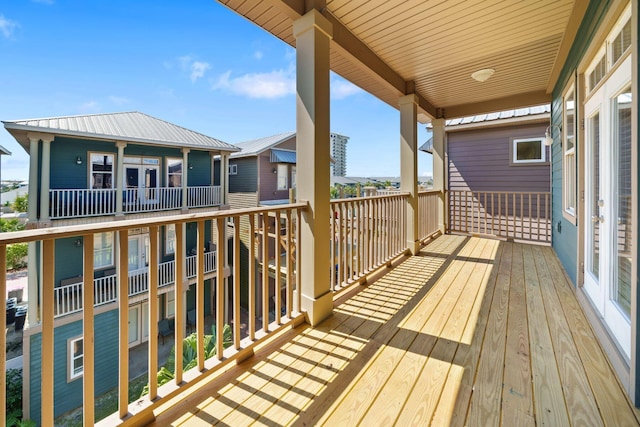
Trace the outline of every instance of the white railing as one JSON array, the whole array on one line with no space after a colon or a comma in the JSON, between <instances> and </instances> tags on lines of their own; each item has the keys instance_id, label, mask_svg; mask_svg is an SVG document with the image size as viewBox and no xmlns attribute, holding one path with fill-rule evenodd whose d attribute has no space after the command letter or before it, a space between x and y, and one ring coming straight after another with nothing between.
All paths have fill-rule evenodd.
<instances>
[{"instance_id":1,"label":"white railing","mask_svg":"<svg viewBox=\"0 0 640 427\"><path fill-rule=\"evenodd\" d=\"M157 188L146 188L142 189L136 188L129 188L124 190L123 205L123 211L129 213L178 209L182 207L182 193L180 187L159 187Z\"/></svg>"},{"instance_id":2,"label":"white railing","mask_svg":"<svg viewBox=\"0 0 640 427\"><path fill-rule=\"evenodd\" d=\"M49 190L50 198L49 216L53 219L60 219L81 217L114 215L118 210L116 203L116 189L53 189ZM144 189L132 188L123 190L123 202L122 211L126 213L134 213L178 209L182 208L182 189L178 187L160 187ZM187 208L193 208L219 206L221 202L221 186L196 186L187 188Z\"/></svg>"},{"instance_id":3,"label":"white railing","mask_svg":"<svg viewBox=\"0 0 640 427\"><path fill-rule=\"evenodd\" d=\"M74 313L82 310L82 289L83 285L80 281L79 283L74 283L59 287L54 289L54 316L60 316L66 314Z\"/></svg>"},{"instance_id":4,"label":"white railing","mask_svg":"<svg viewBox=\"0 0 640 427\"><path fill-rule=\"evenodd\" d=\"M358 280L369 272L381 266L406 249L406 193L395 193L389 196L377 196L338 200L331 201L330 209L331 215L331 234L333 242L330 246L331 254L331 289L335 290Z\"/></svg>"},{"instance_id":5,"label":"white railing","mask_svg":"<svg viewBox=\"0 0 640 427\"><path fill-rule=\"evenodd\" d=\"M478 191L457 191L449 191L449 227L451 231L471 234L490 235L511 239L551 243L551 201L549 192L500 192Z\"/></svg>"},{"instance_id":6,"label":"white railing","mask_svg":"<svg viewBox=\"0 0 640 427\"><path fill-rule=\"evenodd\" d=\"M220 186L194 186L192 187L188 187L188 207L192 208L213 206L217 206L221 204L221 190Z\"/></svg>"},{"instance_id":7,"label":"white railing","mask_svg":"<svg viewBox=\"0 0 640 427\"><path fill-rule=\"evenodd\" d=\"M82 310L82 278L76 283L55 288L56 312L55 316L58 317L74 313ZM114 274L94 279L94 305L97 306L117 301L117 276ZM149 278L148 267L140 268L128 272L129 297L141 294L148 291ZM159 264L159 287L171 285L175 283L175 260L170 260ZM216 270L216 251L204 253L204 274L210 274ZM197 256L193 255L186 258L186 273L187 279L194 279L197 274Z\"/></svg>"},{"instance_id":8,"label":"white railing","mask_svg":"<svg viewBox=\"0 0 640 427\"><path fill-rule=\"evenodd\" d=\"M55 189L49 191L50 197L50 217L55 219L108 215L114 214L116 210L115 201L115 189Z\"/></svg>"}]
</instances>

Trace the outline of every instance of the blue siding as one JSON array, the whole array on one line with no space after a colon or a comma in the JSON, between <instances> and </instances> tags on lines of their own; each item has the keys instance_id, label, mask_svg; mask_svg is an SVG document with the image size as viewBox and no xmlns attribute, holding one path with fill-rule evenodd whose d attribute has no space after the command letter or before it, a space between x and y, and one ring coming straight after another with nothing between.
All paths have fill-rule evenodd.
<instances>
[{"instance_id":1,"label":"blue siding","mask_svg":"<svg viewBox=\"0 0 640 427\"><path fill-rule=\"evenodd\" d=\"M82 392L83 382L82 377L67 383L67 362L68 358L67 349L67 339L82 335L82 322L78 321L55 328L54 337L54 400L54 416L57 417L82 405ZM118 358L118 310L113 310L96 316L95 321L95 395L98 396L117 386ZM31 335L30 344L30 418L40 424L41 414L41 333Z\"/></svg>"},{"instance_id":2,"label":"blue siding","mask_svg":"<svg viewBox=\"0 0 640 427\"><path fill-rule=\"evenodd\" d=\"M569 276L575 285L577 281L577 273L578 269L577 260L578 256L577 239L578 228L565 219L562 212L562 150L560 144L559 137L556 133L552 149L552 245ZM603 0L592 0L589 5L584 18L553 92L552 113L552 124L562 127L562 93L570 80L575 78L575 71L578 64L581 60L606 12L610 2ZM577 141L577 151L581 148L582 141ZM582 165L577 165L576 171L580 169Z\"/></svg>"}]
</instances>

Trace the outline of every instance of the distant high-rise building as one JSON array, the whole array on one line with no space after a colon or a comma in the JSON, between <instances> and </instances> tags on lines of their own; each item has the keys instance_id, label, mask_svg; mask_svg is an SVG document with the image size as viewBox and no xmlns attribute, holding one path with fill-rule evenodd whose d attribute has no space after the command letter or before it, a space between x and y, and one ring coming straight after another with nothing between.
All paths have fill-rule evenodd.
<instances>
[{"instance_id":1,"label":"distant high-rise building","mask_svg":"<svg viewBox=\"0 0 640 427\"><path fill-rule=\"evenodd\" d=\"M349 137L334 133L330 133L330 150L331 156L335 161L335 163L331 163L331 176L346 176L347 166L347 147L346 147Z\"/></svg>"}]
</instances>

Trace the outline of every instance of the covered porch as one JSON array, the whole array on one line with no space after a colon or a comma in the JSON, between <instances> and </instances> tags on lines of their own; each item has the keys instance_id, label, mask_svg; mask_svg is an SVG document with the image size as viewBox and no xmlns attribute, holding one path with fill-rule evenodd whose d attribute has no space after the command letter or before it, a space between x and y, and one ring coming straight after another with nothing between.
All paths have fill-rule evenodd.
<instances>
[{"instance_id":1,"label":"covered porch","mask_svg":"<svg viewBox=\"0 0 640 427\"><path fill-rule=\"evenodd\" d=\"M230 425L398 425L471 426L506 425L523 426L548 425L637 426L640 413L634 409L620 386L577 301L571 285L551 248L482 238L445 235L424 246L417 256L403 258L388 274L371 284L334 297L334 316L313 329L307 324L285 331L268 342L251 358L159 407L153 426Z\"/></svg>"}]
</instances>

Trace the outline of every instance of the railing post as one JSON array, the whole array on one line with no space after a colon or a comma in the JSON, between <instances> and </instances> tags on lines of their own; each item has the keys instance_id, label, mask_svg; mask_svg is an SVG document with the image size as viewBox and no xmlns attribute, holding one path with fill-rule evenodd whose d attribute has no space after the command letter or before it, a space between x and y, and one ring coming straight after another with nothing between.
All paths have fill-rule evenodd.
<instances>
[{"instance_id":1,"label":"railing post","mask_svg":"<svg viewBox=\"0 0 640 427\"><path fill-rule=\"evenodd\" d=\"M50 218L49 205L50 173L50 165L51 161L50 154L51 142L53 141L53 137L46 138L48 139L41 138L43 143L42 150L41 175L40 196L40 222L47 223Z\"/></svg>"},{"instance_id":2,"label":"railing post","mask_svg":"<svg viewBox=\"0 0 640 427\"><path fill-rule=\"evenodd\" d=\"M440 232L444 234L447 230L448 226L448 222L447 213L448 209L445 196L446 192L446 157L445 122L444 118L432 119L433 135L433 183L434 190L441 191L440 200L438 204L438 217L439 215L438 226Z\"/></svg>"},{"instance_id":3,"label":"railing post","mask_svg":"<svg viewBox=\"0 0 640 427\"><path fill-rule=\"evenodd\" d=\"M306 312L308 321L313 327L331 315L333 307L330 286L330 268L329 253L330 231L329 227L330 171L329 141L330 137L329 66L330 43L333 29L331 23L318 11L313 9L293 23L293 33L296 39L296 79L297 99L296 103L297 153L299 163L315 166L301 169L297 184L299 200L307 201L309 205L302 215L300 250L301 255L300 276L302 307Z\"/></svg>"},{"instance_id":4,"label":"railing post","mask_svg":"<svg viewBox=\"0 0 640 427\"><path fill-rule=\"evenodd\" d=\"M191 149L186 148L182 148L183 159L182 164L182 174L181 185L182 195L181 206L183 212L187 212L189 207L188 206L188 193L187 195L188 187L188 169L189 171L188 162L188 155Z\"/></svg>"},{"instance_id":5,"label":"railing post","mask_svg":"<svg viewBox=\"0 0 640 427\"><path fill-rule=\"evenodd\" d=\"M118 150L117 155L117 168L115 172L116 178L116 196L115 200L116 202L115 211L116 216L123 216L123 202L124 180L124 149L128 144L125 142L119 141L115 143Z\"/></svg>"},{"instance_id":6,"label":"railing post","mask_svg":"<svg viewBox=\"0 0 640 427\"><path fill-rule=\"evenodd\" d=\"M401 180L400 191L410 193L406 199L406 244L413 255L417 254L420 248L420 243L418 233L418 207L417 200L418 194L417 181L418 177L417 170L417 110L418 98L414 93L400 98L399 102L400 110L400 160Z\"/></svg>"}]
</instances>

